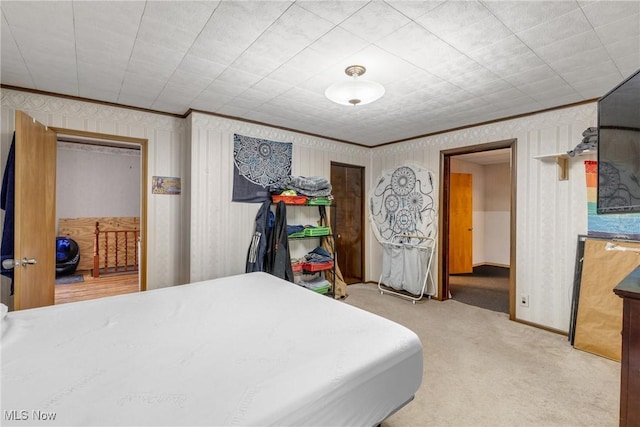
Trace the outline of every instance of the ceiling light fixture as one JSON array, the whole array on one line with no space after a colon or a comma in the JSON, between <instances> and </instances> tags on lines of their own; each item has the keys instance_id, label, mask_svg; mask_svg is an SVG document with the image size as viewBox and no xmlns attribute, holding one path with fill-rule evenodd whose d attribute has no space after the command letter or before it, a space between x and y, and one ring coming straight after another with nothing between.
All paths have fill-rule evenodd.
<instances>
[{"instance_id":1,"label":"ceiling light fixture","mask_svg":"<svg viewBox=\"0 0 640 427\"><path fill-rule=\"evenodd\" d=\"M384 87L379 83L358 78L366 72L366 67L359 65L353 65L345 68L345 74L353 78L351 80L342 82L336 83L328 87L325 92L325 96L332 101L344 105L364 105L376 101L384 95L385 91Z\"/></svg>"}]
</instances>

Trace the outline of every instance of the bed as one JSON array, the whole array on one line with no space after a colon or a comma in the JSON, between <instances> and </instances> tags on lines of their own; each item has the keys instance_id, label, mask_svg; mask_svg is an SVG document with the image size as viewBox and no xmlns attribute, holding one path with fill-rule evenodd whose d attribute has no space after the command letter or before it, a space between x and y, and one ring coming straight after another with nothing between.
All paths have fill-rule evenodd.
<instances>
[{"instance_id":1,"label":"bed","mask_svg":"<svg viewBox=\"0 0 640 427\"><path fill-rule=\"evenodd\" d=\"M132 294L7 313L4 306L2 316L1 409L4 425L61 425L257 425L376 425L411 400L422 382L422 346L418 337L404 326L266 274L258 272Z\"/></svg>"}]
</instances>

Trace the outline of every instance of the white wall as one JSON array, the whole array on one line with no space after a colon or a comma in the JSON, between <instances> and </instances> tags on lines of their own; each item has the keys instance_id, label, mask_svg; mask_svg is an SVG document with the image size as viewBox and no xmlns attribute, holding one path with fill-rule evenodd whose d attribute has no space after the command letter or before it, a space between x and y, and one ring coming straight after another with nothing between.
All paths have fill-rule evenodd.
<instances>
[{"instance_id":1,"label":"white wall","mask_svg":"<svg viewBox=\"0 0 640 427\"><path fill-rule=\"evenodd\" d=\"M510 262L510 210L511 172L509 163L503 163L483 166L485 180L484 193L484 208L482 212L484 233L483 246L483 257L480 263L501 266L509 266Z\"/></svg>"},{"instance_id":2,"label":"white wall","mask_svg":"<svg viewBox=\"0 0 640 427\"><path fill-rule=\"evenodd\" d=\"M292 175L329 177L331 161L363 166L368 166L370 149L278 129L193 112L188 118L191 135L191 171L190 178L191 182L190 227L188 231L190 238L190 282L242 273L245 271L246 256L259 204L231 202L233 183L233 133L276 141L293 143L292 166ZM296 214L290 209L287 217ZM370 181L365 183L367 189Z\"/></svg>"},{"instance_id":3,"label":"white wall","mask_svg":"<svg viewBox=\"0 0 640 427\"><path fill-rule=\"evenodd\" d=\"M586 188L583 163L579 160L571 161L569 181L558 181L555 163L534 160L532 156L562 152L571 149L582 139L582 133L587 127L597 125L596 103L583 105L441 134L373 149L369 177L376 177L384 170L396 167L407 161L421 164L439 175L440 151L448 149L516 138L517 197L516 204L516 294L529 294L529 307L516 306L516 318L568 332L577 234L586 234L587 228ZM381 253L380 247L373 240L368 229L367 278L371 280L379 276Z\"/></svg>"},{"instance_id":4,"label":"white wall","mask_svg":"<svg viewBox=\"0 0 640 427\"><path fill-rule=\"evenodd\" d=\"M148 176L144 177L147 181L148 191L146 195L148 220L147 227L147 289L153 289L187 282L182 268L183 258L188 256L182 237L186 219L183 215L183 198L179 196L152 195L150 182L153 175L181 177L184 173L185 120L176 117L32 93L5 89L1 90L1 116L0 161L4 169L13 131L15 127L15 110L22 110L43 124L55 127L148 139ZM8 286L2 277L3 297Z\"/></svg>"},{"instance_id":5,"label":"white wall","mask_svg":"<svg viewBox=\"0 0 640 427\"><path fill-rule=\"evenodd\" d=\"M56 176L56 204L57 218L106 217L118 216L139 217L141 210L141 185L140 181L141 165L140 150L64 142L58 142Z\"/></svg>"}]
</instances>

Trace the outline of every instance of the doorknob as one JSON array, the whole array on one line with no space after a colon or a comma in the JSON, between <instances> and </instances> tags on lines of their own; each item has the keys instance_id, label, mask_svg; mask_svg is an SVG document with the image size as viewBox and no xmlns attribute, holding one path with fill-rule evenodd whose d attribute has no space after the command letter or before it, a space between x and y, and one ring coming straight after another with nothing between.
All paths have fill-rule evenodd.
<instances>
[{"instance_id":1,"label":"doorknob","mask_svg":"<svg viewBox=\"0 0 640 427\"><path fill-rule=\"evenodd\" d=\"M36 259L33 258L29 259L25 257L20 261L20 265L21 263L22 267L26 267L28 264L32 264L32 265L37 263ZM17 266L17 263L16 264Z\"/></svg>"},{"instance_id":2,"label":"doorknob","mask_svg":"<svg viewBox=\"0 0 640 427\"><path fill-rule=\"evenodd\" d=\"M33 258L29 259L25 257L21 260L21 265L24 267L29 264L33 264L32 265L37 263L36 259Z\"/></svg>"},{"instance_id":3,"label":"doorknob","mask_svg":"<svg viewBox=\"0 0 640 427\"><path fill-rule=\"evenodd\" d=\"M7 270L13 269L15 267L20 265L20 261L18 260L10 259L6 259L2 261L2 269Z\"/></svg>"},{"instance_id":4,"label":"doorknob","mask_svg":"<svg viewBox=\"0 0 640 427\"><path fill-rule=\"evenodd\" d=\"M29 264L35 264L37 263L36 259L29 259L25 257L22 260L6 259L2 261L2 268L6 270L9 270L19 266L23 266L24 267Z\"/></svg>"}]
</instances>

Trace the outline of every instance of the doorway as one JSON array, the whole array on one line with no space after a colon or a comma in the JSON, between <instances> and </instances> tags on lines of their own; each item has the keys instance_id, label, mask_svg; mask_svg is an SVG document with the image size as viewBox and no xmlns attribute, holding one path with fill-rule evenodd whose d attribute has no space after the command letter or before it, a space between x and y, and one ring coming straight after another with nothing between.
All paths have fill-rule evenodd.
<instances>
[{"instance_id":1,"label":"doorway","mask_svg":"<svg viewBox=\"0 0 640 427\"><path fill-rule=\"evenodd\" d=\"M147 174L147 139L133 138L64 129L51 128L58 134L58 143L79 151L85 160L105 162L105 156L110 159L114 170L108 173L98 171L103 166L96 166L94 171L74 172L67 172L67 183L71 179L83 179L94 182L100 179L112 179L107 185L113 185L113 173L127 176L125 180L119 178L118 188L130 187L139 190L137 195L135 191L125 195L111 195L113 200L121 199L135 205L128 215L118 216L122 221L135 220L139 230L139 239L124 245L126 252L135 252L138 270L105 275L101 274L95 278L91 268L86 266L92 264L93 260L83 263L83 268L78 270L71 281L61 280L55 287L55 304L98 298L146 290L146 183L144 178ZM70 215L79 221L78 225L82 227L82 217L108 217L113 215L99 215L100 209L96 210L92 208L80 215ZM115 204L107 201L108 194L104 195L105 202L98 202L102 194L97 194L92 197L85 197L87 203L94 203L109 206ZM59 210L59 218L69 217L69 214ZM121 161L126 154L134 156L127 161ZM57 174L64 165L59 161ZM127 174L126 167L131 167L132 171ZM68 202L73 199L62 197Z\"/></svg>"},{"instance_id":2,"label":"doorway","mask_svg":"<svg viewBox=\"0 0 640 427\"><path fill-rule=\"evenodd\" d=\"M59 304L135 292L140 288L138 269L138 241L141 207L141 144L119 142L93 138L80 138L58 133L57 142L56 191L56 217L57 235L72 238L79 251L74 270L56 272L55 304ZM110 267L118 264L118 269L106 268L107 262ZM98 274L94 271L97 259ZM95 235L98 227L101 233ZM96 251L96 241L100 242Z\"/></svg>"},{"instance_id":3,"label":"doorway","mask_svg":"<svg viewBox=\"0 0 640 427\"><path fill-rule=\"evenodd\" d=\"M57 139L59 134L71 135L76 137L100 139L140 145L141 159L140 243L139 260L140 278L140 290L146 290L146 202L147 150L147 139L125 137L52 127L47 127L20 110L15 110L15 151L15 178L14 183L13 226L15 231L12 258L16 259L23 268L14 268L11 295L3 290L3 300L13 311L55 304L55 278L57 259L54 241L56 237L56 175Z\"/></svg>"},{"instance_id":4,"label":"doorway","mask_svg":"<svg viewBox=\"0 0 640 427\"><path fill-rule=\"evenodd\" d=\"M346 164L331 162L331 172L330 179L336 212L337 247L337 260L344 279L347 284L362 283L364 278L364 167Z\"/></svg>"},{"instance_id":5,"label":"doorway","mask_svg":"<svg viewBox=\"0 0 640 427\"><path fill-rule=\"evenodd\" d=\"M439 299L444 300L450 298L496 311L508 313L511 319L515 319L515 208L516 182L515 177L516 139L442 151L441 155L440 222ZM460 181L473 196L460 196ZM463 210L467 215L466 222L460 222L456 210ZM461 208L460 203L469 205Z\"/></svg>"}]
</instances>

